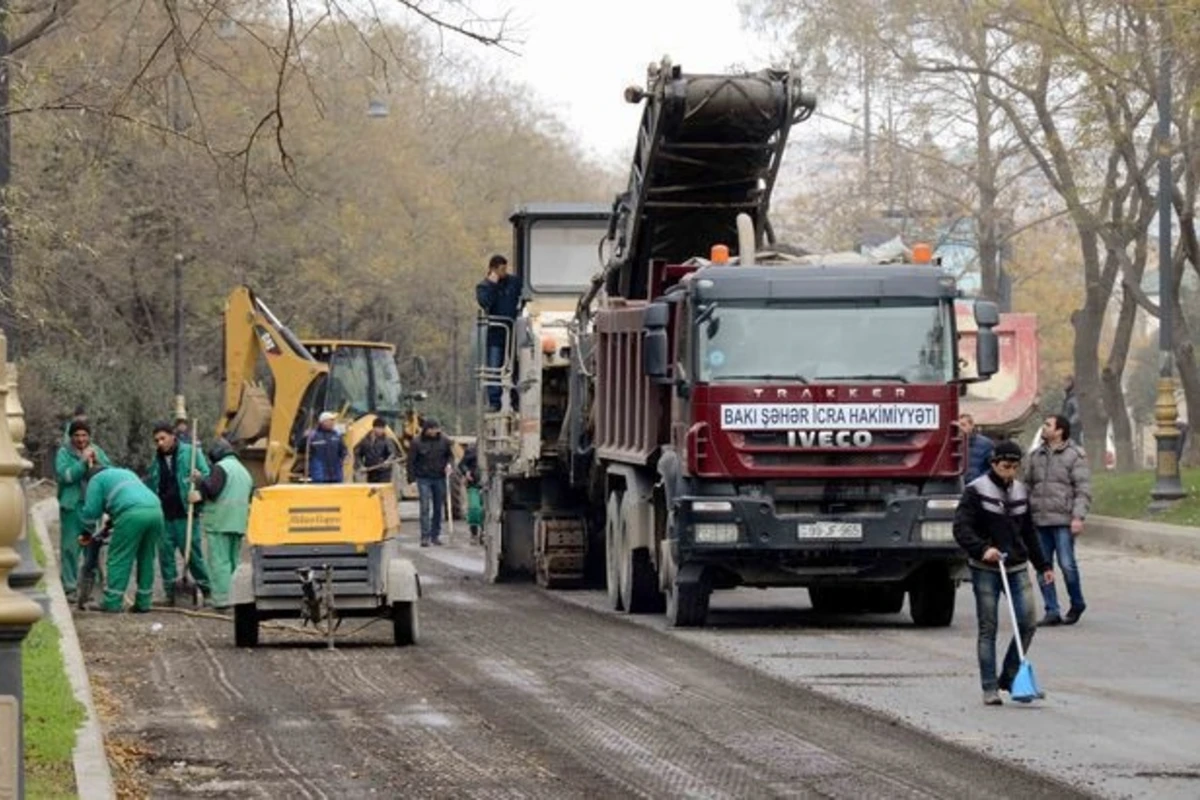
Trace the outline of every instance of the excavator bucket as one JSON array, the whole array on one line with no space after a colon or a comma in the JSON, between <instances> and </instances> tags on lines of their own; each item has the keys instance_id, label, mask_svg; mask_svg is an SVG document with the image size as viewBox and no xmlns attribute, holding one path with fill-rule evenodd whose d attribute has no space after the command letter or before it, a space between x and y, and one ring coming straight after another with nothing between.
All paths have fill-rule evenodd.
<instances>
[{"instance_id":1,"label":"excavator bucket","mask_svg":"<svg viewBox=\"0 0 1200 800\"><path fill-rule=\"evenodd\" d=\"M1000 323L995 329L999 339L999 371L987 381L968 385L968 391L959 404L962 412L971 414L977 426L988 433L1011 432L1021 427L1037 409L1039 397L1038 377L1039 369L1036 315L1024 313L1007 313L1000 316ZM975 343L978 330L974 320L971 302L956 303L957 325L962 363L961 376L971 377L976 375Z\"/></svg>"}]
</instances>

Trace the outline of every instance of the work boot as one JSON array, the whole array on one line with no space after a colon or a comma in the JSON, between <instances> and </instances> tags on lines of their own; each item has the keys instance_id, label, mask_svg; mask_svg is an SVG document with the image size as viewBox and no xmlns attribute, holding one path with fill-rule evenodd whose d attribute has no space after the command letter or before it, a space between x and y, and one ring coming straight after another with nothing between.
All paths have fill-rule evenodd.
<instances>
[{"instance_id":1,"label":"work boot","mask_svg":"<svg viewBox=\"0 0 1200 800\"><path fill-rule=\"evenodd\" d=\"M420 542L420 547L424 548L430 546L430 542L426 539L422 539Z\"/></svg>"},{"instance_id":2,"label":"work boot","mask_svg":"<svg viewBox=\"0 0 1200 800\"><path fill-rule=\"evenodd\" d=\"M1086 609L1086 604L1076 607L1071 607L1062 623L1068 625L1075 625Z\"/></svg>"},{"instance_id":3,"label":"work boot","mask_svg":"<svg viewBox=\"0 0 1200 800\"><path fill-rule=\"evenodd\" d=\"M1038 627L1051 627L1063 624L1063 618L1056 612L1051 613L1046 613L1042 620L1038 622Z\"/></svg>"},{"instance_id":4,"label":"work boot","mask_svg":"<svg viewBox=\"0 0 1200 800\"><path fill-rule=\"evenodd\" d=\"M998 690L994 689L983 691L983 703L987 706L999 706L1004 704L999 694Z\"/></svg>"}]
</instances>

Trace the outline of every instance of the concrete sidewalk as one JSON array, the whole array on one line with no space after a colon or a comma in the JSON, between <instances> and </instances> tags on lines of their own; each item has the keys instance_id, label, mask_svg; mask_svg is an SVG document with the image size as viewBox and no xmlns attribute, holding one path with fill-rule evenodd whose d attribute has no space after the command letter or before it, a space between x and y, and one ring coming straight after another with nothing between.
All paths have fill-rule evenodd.
<instances>
[{"instance_id":1,"label":"concrete sidewalk","mask_svg":"<svg viewBox=\"0 0 1200 800\"><path fill-rule=\"evenodd\" d=\"M1085 546L1092 544L1107 547L1114 547L1176 560L1200 561L1200 528L1099 516L1088 516L1084 531L1079 540Z\"/></svg>"},{"instance_id":2,"label":"concrete sidewalk","mask_svg":"<svg viewBox=\"0 0 1200 800\"><path fill-rule=\"evenodd\" d=\"M79 643L70 605L67 600L61 583L58 558L49 533L49 525L57 519L58 510L57 501L52 498L36 503L31 514L35 535L39 538L45 557L44 578L50 602L51 619L60 632L60 643L65 669L75 697L84 706L86 717L77 732L73 758L77 790L80 800L112 800L116 797L111 773L104 746L102 730L92 696L84 659Z\"/></svg>"}]
</instances>

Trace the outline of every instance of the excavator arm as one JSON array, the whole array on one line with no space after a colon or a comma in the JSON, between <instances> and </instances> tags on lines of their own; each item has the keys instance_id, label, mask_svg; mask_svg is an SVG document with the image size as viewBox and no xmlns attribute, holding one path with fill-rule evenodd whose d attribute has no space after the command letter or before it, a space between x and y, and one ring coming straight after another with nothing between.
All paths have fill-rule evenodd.
<instances>
[{"instance_id":1,"label":"excavator arm","mask_svg":"<svg viewBox=\"0 0 1200 800\"><path fill-rule=\"evenodd\" d=\"M240 450L251 466L261 469L260 479L271 484L287 481L296 458L293 436L301 410L312 405L313 396L329 372L329 366L315 359L294 335L247 286L238 286L228 297L224 313L225 385L222 415L215 431ZM259 355L263 356L272 378L273 389L270 393L255 380L255 370Z\"/></svg>"},{"instance_id":2,"label":"excavator arm","mask_svg":"<svg viewBox=\"0 0 1200 800\"><path fill-rule=\"evenodd\" d=\"M810 117L816 105L815 97L801 90L800 78L792 72L773 70L731 75L687 75L666 59L649 67L646 90L631 86L625 93L626 101L645 103L627 189L615 199L608 235L610 257L602 276L583 303L588 305L602 282L608 296L649 300L651 265L657 261L676 265L696 256L707 256L713 243L724 242L736 250L738 213L747 213L753 222L756 243L773 238L768 221L769 201L791 126Z\"/></svg>"}]
</instances>

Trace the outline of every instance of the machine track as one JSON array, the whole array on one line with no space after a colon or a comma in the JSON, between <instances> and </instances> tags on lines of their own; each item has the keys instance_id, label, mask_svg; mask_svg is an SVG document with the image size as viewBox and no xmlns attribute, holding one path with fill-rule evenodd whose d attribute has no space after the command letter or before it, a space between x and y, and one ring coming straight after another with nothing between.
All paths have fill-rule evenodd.
<instances>
[{"instance_id":1,"label":"machine track","mask_svg":"<svg viewBox=\"0 0 1200 800\"><path fill-rule=\"evenodd\" d=\"M120 701L121 715L106 721L111 736L139 739L152 753L143 766L154 797L670 797L1073 797L1072 790L985 759L871 714L857 711L718 659L689 644L560 602L527 585L488 585L421 557L423 640L417 648L394 648L386 624L375 625L333 651L301 635L266 629L259 650L234 649L231 624L166 614L141 617L81 616L77 623L93 677ZM147 631L155 620L166 625L158 634Z\"/></svg>"}]
</instances>

